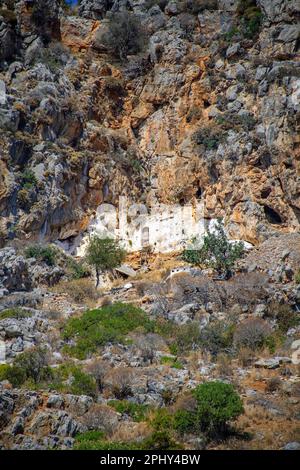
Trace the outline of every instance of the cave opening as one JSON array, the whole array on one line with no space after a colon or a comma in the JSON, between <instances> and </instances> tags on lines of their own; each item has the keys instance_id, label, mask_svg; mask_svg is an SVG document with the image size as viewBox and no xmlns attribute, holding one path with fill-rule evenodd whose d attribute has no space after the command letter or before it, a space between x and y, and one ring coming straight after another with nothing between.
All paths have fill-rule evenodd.
<instances>
[{"instance_id":1,"label":"cave opening","mask_svg":"<svg viewBox=\"0 0 300 470\"><path fill-rule=\"evenodd\" d=\"M275 210L270 207L266 205L264 207L265 216L269 223L273 224L278 225L283 223L281 216Z\"/></svg>"},{"instance_id":2,"label":"cave opening","mask_svg":"<svg viewBox=\"0 0 300 470\"><path fill-rule=\"evenodd\" d=\"M199 187L196 192L196 198L199 199L201 198L202 194L202 189Z\"/></svg>"}]
</instances>

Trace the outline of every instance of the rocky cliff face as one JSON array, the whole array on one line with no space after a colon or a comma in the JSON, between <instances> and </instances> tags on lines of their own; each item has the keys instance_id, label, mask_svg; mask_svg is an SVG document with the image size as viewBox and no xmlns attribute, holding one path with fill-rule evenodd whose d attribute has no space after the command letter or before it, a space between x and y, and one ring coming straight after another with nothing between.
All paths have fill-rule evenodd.
<instances>
[{"instance_id":1,"label":"rocky cliff face","mask_svg":"<svg viewBox=\"0 0 300 470\"><path fill-rule=\"evenodd\" d=\"M78 13L64 10L58 1L37 0L1 1L0 22L0 116L1 138L0 204L1 218L0 226L2 243L9 239L70 240L85 229L93 212L102 201L117 204L119 195L126 194L132 199L150 205L157 202L186 204L200 197L205 203L205 218L223 217L231 236L255 243L262 241L273 233L298 231L300 221L299 176L299 113L300 91L299 44L299 5L297 1L269 1L245 2L226 0L202 2L161 2L138 0L119 1L85 0L79 2ZM146 31L146 42L142 51L122 62L112 57L103 39L107 26L107 13L124 10L138 16Z\"/></svg>"}]
</instances>

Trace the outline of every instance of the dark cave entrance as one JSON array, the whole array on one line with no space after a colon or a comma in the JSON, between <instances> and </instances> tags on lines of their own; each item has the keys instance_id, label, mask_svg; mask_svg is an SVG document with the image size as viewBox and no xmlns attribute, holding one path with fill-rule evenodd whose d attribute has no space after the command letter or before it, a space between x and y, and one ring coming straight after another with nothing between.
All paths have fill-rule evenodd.
<instances>
[{"instance_id":1,"label":"dark cave entrance","mask_svg":"<svg viewBox=\"0 0 300 470\"><path fill-rule=\"evenodd\" d=\"M265 204L264 209L265 215L268 222L272 224L279 225L283 223L281 216L275 210L270 207L266 205Z\"/></svg>"}]
</instances>

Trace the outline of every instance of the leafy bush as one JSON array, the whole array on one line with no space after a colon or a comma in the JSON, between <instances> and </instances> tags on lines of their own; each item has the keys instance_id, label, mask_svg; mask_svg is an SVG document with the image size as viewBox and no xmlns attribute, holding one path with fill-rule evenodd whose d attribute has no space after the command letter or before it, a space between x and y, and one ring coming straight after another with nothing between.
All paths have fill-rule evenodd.
<instances>
[{"instance_id":1,"label":"leafy bush","mask_svg":"<svg viewBox=\"0 0 300 470\"><path fill-rule=\"evenodd\" d=\"M228 422L237 418L244 411L242 401L232 385L217 381L213 382L208 382L201 384L194 390L193 394L197 401L196 416L196 421L199 423L202 430L215 433L223 432Z\"/></svg>"},{"instance_id":2,"label":"leafy bush","mask_svg":"<svg viewBox=\"0 0 300 470\"><path fill-rule=\"evenodd\" d=\"M160 363L166 365L168 365L173 368L178 369L182 369L183 367L183 365L175 358L167 356L162 356L160 360Z\"/></svg>"},{"instance_id":3,"label":"leafy bush","mask_svg":"<svg viewBox=\"0 0 300 470\"><path fill-rule=\"evenodd\" d=\"M52 369L52 382L48 387L64 393L70 393L76 395L87 395L95 397L97 393L97 388L95 379L90 375L83 372L81 368L73 364L66 363L59 366L58 368Z\"/></svg>"},{"instance_id":4,"label":"leafy bush","mask_svg":"<svg viewBox=\"0 0 300 470\"><path fill-rule=\"evenodd\" d=\"M122 414L129 415L132 419L132 420L137 422L144 421L149 410L149 405L141 404L134 403L127 400L109 400L108 405L112 407L118 412Z\"/></svg>"},{"instance_id":5,"label":"leafy bush","mask_svg":"<svg viewBox=\"0 0 300 470\"><path fill-rule=\"evenodd\" d=\"M67 265L72 279L76 280L88 277L91 274L89 268L83 263L77 261L70 257L69 259L68 257Z\"/></svg>"},{"instance_id":6,"label":"leafy bush","mask_svg":"<svg viewBox=\"0 0 300 470\"><path fill-rule=\"evenodd\" d=\"M177 326L177 328L174 334L175 338L173 343L171 344L170 349L171 353L175 354L180 353L184 353L192 350L199 346L200 338L200 333L199 324L195 322L192 322L181 326Z\"/></svg>"},{"instance_id":7,"label":"leafy bush","mask_svg":"<svg viewBox=\"0 0 300 470\"><path fill-rule=\"evenodd\" d=\"M300 268L295 275L295 282L296 284L300 284Z\"/></svg>"},{"instance_id":8,"label":"leafy bush","mask_svg":"<svg viewBox=\"0 0 300 470\"><path fill-rule=\"evenodd\" d=\"M184 434L189 432L194 429L195 425L194 413L188 410L182 409L181 409L177 411L176 412L174 416L174 429L180 434Z\"/></svg>"},{"instance_id":9,"label":"leafy bush","mask_svg":"<svg viewBox=\"0 0 300 470\"><path fill-rule=\"evenodd\" d=\"M243 35L247 38L251 39L257 35L260 29L261 24L262 20L262 11L257 4L256 0L240 0L238 5L237 12L240 17L241 21L241 27Z\"/></svg>"},{"instance_id":10,"label":"leafy bush","mask_svg":"<svg viewBox=\"0 0 300 470\"><path fill-rule=\"evenodd\" d=\"M38 383L48 379L51 377L51 370L48 365L48 361L47 354L45 350L41 348L37 348L25 352L17 356L14 362L14 366L21 369L25 374L26 379L35 381L33 383Z\"/></svg>"},{"instance_id":11,"label":"leafy bush","mask_svg":"<svg viewBox=\"0 0 300 470\"><path fill-rule=\"evenodd\" d=\"M26 380L26 374L24 370L21 367L12 365L14 366L8 366L8 368L3 368L1 372L2 378L1 376L1 380L7 380L11 383L13 387L18 388L23 385Z\"/></svg>"},{"instance_id":12,"label":"leafy bush","mask_svg":"<svg viewBox=\"0 0 300 470\"><path fill-rule=\"evenodd\" d=\"M151 426L157 431L169 430L173 428L173 416L166 408L162 408L158 410L157 411L151 421Z\"/></svg>"},{"instance_id":13,"label":"leafy bush","mask_svg":"<svg viewBox=\"0 0 300 470\"><path fill-rule=\"evenodd\" d=\"M225 233L222 223L219 220L214 232L207 231L209 232L204 238L202 247L196 250L184 250L182 257L185 261L191 259L191 251L193 252L193 256L196 264L207 266L212 268L225 277L229 277L234 266L236 260L242 256L243 252L243 246L242 242L234 243L235 244L230 243Z\"/></svg>"},{"instance_id":14,"label":"leafy bush","mask_svg":"<svg viewBox=\"0 0 300 470\"><path fill-rule=\"evenodd\" d=\"M155 431L151 436L143 441L141 445L141 449L146 450L178 450L183 448L178 443L173 440L168 431Z\"/></svg>"},{"instance_id":15,"label":"leafy bush","mask_svg":"<svg viewBox=\"0 0 300 470\"><path fill-rule=\"evenodd\" d=\"M145 31L143 29L139 17L134 14L127 11L122 11L109 15L108 32L101 37L96 37L95 46L99 42L107 47L111 53L123 61L127 60L127 56L130 54L136 54L142 51L144 47L146 39Z\"/></svg>"},{"instance_id":16,"label":"leafy bush","mask_svg":"<svg viewBox=\"0 0 300 470\"><path fill-rule=\"evenodd\" d=\"M294 312L288 304L282 304L274 303L269 306L269 315L276 320L279 332L284 334L291 328L293 328L299 325L299 318L296 312Z\"/></svg>"},{"instance_id":17,"label":"leafy bush","mask_svg":"<svg viewBox=\"0 0 300 470\"><path fill-rule=\"evenodd\" d=\"M129 304L115 303L115 304L103 306L102 308L85 312L80 318L73 318L69 320L64 327L63 336L65 340L75 339L77 344L67 348L69 352L79 358L84 358L95 351L100 347L108 343L124 342L127 334L140 326L145 331L151 331L153 328L153 324L142 310Z\"/></svg>"},{"instance_id":18,"label":"leafy bush","mask_svg":"<svg viewBox=\"0 0 300 470\"><path fill-rule=\"evenodd\" d=\"M0 372L0 380L7 380L15 387L20 387L27 381L32 381L36 384L48 380L53 376L50 368L48 365L46 352L40 348L27 351L17 356L12 366L4 366Z\"/></svg>"},{"instance_id":19,"label":"leafy bush","mask_svg":"<svg viewBox=\"0 0 300 470\"><path fill-rule=\"evenodd\" d=\"M108 238L101 238L95 235L91 239L88 245L86 255L86 259L87 263L95 268L96 274L96 287L98 287L100 274L101 271L110 270L116 267L121 264L125 257L125 252L118 244L115 240Z\"/></svg>"},{"instance_id":20,"label":"leafy bush","mask_svg":"<svg viewBox=\"0 0 300 470\"><path fill-rule=\"evenodd\" d=\"M0 320L2 320L8 318L13 318L18 319L27 318L33 315L32 314L30 311L22 309L23 308L10 308L8 309L2 310L0 313Z\"/></svg>"},{"instance_id":21,"label":"leafy bush","mask_svg":"<svg viewBox=\"0 0 300 470\"><path fill-rule=\"evenodd\" d=\"M113 450L137 450L141 449L141 443L135 442L126 442L110 441L103 439L91 439L83 438L83 439L79 437L79 441L75 443L74 450L106 450L104 451Z\"/></svg>"},{"instance_id":22,"label":"leafy bush","mask_svg":"<svg viewBox=\"0 0 300 470\"><path fill-rule=\"evenodd\" d=\"M40 261L44 261L48 266L54 266L56 261L56 256L57 252L55 248L49 245L48 246L38 245L33 245L31 246L26 248L25 251L25 256L28 258L35 258Z\"/></svg>"},{"instance_id":23,"label":"leafy bush","mask_svg":"<svg viewBox=\"0 0 300 470\"><path fill-rule=\"evenodd\" d=\"M239 348L243 347L248 348L253 351L257 350L261 348L265 345L266 339L271 335L271 330L268 324L263 320L259 318L249 318L237 326L237 327L234 333L234 344Z\"/></svg>"},{"instance_id":24,"label":"leafy bush","mask_svg":"<svg viewBox=\"0 0 300 470\"><path fill-rule=\"evenodd\" d=\"M224 138L224 132L216 128L210 127L206 127L204 128L198 129L193 135L193 141L198 145L202 145L204 146L206 150L212 150L217 149L219 145L222 141Z\"/></svg>"},{"instance_id":25,"label":"leafy bush","mask_svg":"<svg viewBox=\"0 0 300 470\"><path fill-rule=\"evenodd\" d=\"M73 379L70 387L70 391L72 394L79 395L89 395L93 397L96 396L96 385L95 381L90 375L86 374L78 368L77 369L73 369L72 373Z\"/></svg>"},{"instance_id":26,"label":"leafy bush","mask_svg":"<svg viewBox=\"0 0 300 470\"><path fill-rule=\"evenodd\" d=\"M0 382L4 380L8 380L7 377L8 372L11 366L7 364L0 364Z\"/></svg>"},{"instance_id":27,"label":"leafy bush","mask_svg":"<svg viewBox=\"0 0 300 470\"><path fill-rule=\"evenodd\" d=\"M235 391L232 385L217 381L213 382L208 382L201 384L194 389L192 393L196 400L195 410L191 411L187 410L179 410L175 413L174 420L174 426L180 433L191 432L197 433L204 432L210 435L223 434L229 422L237 418L244 411L242 401L239 396Z\"/></svg>"},{"instance_id":28,"label":"leafy bush","mask_svg":"<svg viewBox=\"0 0 300 470\"><path fill-rule=\"evenodd\" d=\"M36 177L32 171L28 169L27 169L22 173L21 178L21 183L23 188L26 189L30 189L36 185L37 184L37 180Z\"/></svg>"}]
</instances>

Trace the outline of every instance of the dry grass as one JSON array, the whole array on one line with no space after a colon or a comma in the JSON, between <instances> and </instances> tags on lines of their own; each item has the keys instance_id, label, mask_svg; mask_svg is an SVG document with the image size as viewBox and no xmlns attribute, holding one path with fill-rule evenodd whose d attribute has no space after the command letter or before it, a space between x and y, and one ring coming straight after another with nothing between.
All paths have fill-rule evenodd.
<instances>
[{"instance_id":1,"label":"dry grass","mask_svg":"<svg viewBox=\"0 0 300 470\"><path fill-rule=\"evenodd\" d=\"M67 281L62 281L56 285L52 288L52 292L60 294L67 294L68 297L76 303L80 304L84 304L91 308L94 307L97 300L100 296L100 292L95 288L93 281L89 279L84 278L82 279Z\"/></svg>"},{"instance_id":2,"label":"dry grass","mask_svg":"<svg viewBox=\"0 0 300 470\"><path fill-rule=\"evenodd\" d=\"M118 427L116 431L112 434L111 439L113 441L125 442L136 441L140 441L150 436L152 432L152 430L148 423L144 422L131 422L125 421L127 422L120 422Z\"/></svg>"}]
</instances>

